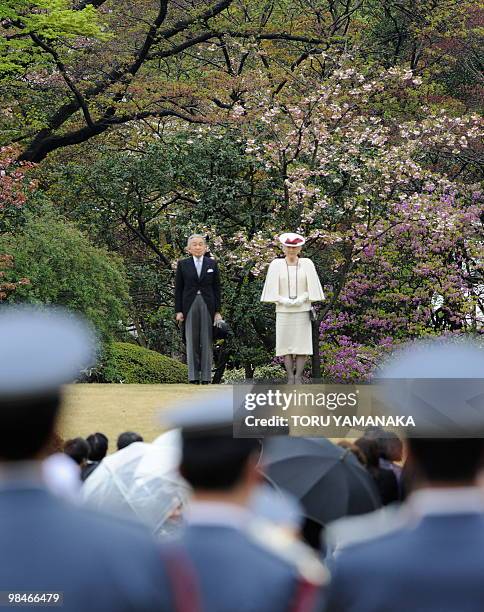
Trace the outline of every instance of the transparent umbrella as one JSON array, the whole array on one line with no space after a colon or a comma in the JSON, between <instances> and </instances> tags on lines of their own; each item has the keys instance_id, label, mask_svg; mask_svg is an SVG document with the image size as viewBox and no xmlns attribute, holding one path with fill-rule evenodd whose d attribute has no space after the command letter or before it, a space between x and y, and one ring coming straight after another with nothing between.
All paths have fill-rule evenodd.
<instances>
[{"instance_id":1,"label":"transparent umbrella","mask_svg":"<svg viewBox=\"0 0 484 612\"><path fill-rule=\"evenodd\" d=\"M163 535L172 529L172 517L180 512L187 502L190 492L189 486L177 473L181 449L180 431L173 430L163 434L152 443L137 442L111 455L107 456L85 481L81 491L82 499L88 506L126 518L138 520L147 525L155 535Z\"/></svg>"}]
</instances>

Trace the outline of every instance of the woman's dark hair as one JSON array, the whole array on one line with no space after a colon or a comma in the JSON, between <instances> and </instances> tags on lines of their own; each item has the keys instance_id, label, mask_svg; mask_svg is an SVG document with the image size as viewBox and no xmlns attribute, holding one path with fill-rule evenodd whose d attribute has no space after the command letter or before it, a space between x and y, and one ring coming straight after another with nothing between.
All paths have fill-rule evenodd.
<instances>
[{"instance_id":1,"label":"woman's dark hair","mask_svg":"<svg viewBox=\"0 0 484 612\"><path fill-rule=\"evenodd\" d=\"M108 438L102 433L98 432L88 436L86 440L89 446L88 459L92 461L100 461L106 456L108 448Z\"/></svg>"},{"instance_id":2,"label":"woman's dark hair","mask_svg":"<svg viewBox=\"0 0 484 612\"><path fill-rule=\"evenodd\" d=\"M87 459L89 451L89 446L86 440L80 436L76 438L66 441L64 448L64 453L71 457L79 466Z\"/></svg>"},{"instance_id":3,"label":"woman's dark hair","mask_svg":"<svg viewBox=\"0 0 484 612\"><path fill-rule=\"evenodd\" d=\"M117 440L117 449L120 450L126 447L135 442L143 442L143 437L139 434L135 432L131 432L127 431L129 432L124 432L120 434Z\"/></svg>"},{"instance_id":4,"label":"woman's dark hair","mask_svg":"<svg viewBox=\"0 0 484 612\"><path fill-rule=\"evenodd\" d=\"M366 466L368 471L372 472L379 469L379 464L380 452L378 443L376 440L363 437L356 440L354 444L360 449L364 455L366 459Z\"/></svg>"},{"instance_id":5,"label":"woman's dark hair","mask_svg":"<svg viewBox=\"0 0 484 612\"><path fill-rule=\"evenodd\" d=\"M1 433L0 440L0 460L16 461L32 459L47 446L53 433L60 406L60 398L58 394L48 396L7 400L9 399L0 399L0 429Z\"/></svg>"}]
</instances>

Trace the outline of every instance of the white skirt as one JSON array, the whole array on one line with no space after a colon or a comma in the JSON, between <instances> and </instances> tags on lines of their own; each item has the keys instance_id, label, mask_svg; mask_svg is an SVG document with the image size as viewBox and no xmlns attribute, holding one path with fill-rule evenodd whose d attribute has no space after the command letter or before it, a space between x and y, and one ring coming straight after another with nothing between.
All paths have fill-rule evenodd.
<instances>
[{"instance_id":1,"label":"white skirt","mask_svg":"<svg viewBox=\"0 0 484 612\"><path fill-rule=\"evenodd\" d=\"M276 356L289 355L287 354L298 355L313 355L312 330L309 311L291 313L279 312L276 313Z\"/></svg>"}]
</instances>

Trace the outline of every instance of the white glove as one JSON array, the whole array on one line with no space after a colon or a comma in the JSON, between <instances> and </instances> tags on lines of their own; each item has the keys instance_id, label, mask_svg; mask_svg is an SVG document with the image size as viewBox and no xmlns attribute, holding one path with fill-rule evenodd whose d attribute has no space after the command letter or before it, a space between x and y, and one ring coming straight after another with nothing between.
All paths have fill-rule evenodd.
<instances>
[{"instance_id":1,"label":"white glove","mask_svg":"<svg viewBox=\"0 0 484 612\"><path fill-rule=\"evenodd\" d=\"M304 292L303 294L294 300L294 305L298 306L302 305L305 301L307 301L309 296L308 293L309 292Z\"/></svg>"},{"instance_id":2,"label":"white glove","mask_svg":"<svg viewBox=\"0 0 484 612\"><path fill-rule=\"evenodd\" d=\"M295 305L295 300L293 299L280 296L276 302L284 306L291 306Z\"/></svg>"}]
</instances>

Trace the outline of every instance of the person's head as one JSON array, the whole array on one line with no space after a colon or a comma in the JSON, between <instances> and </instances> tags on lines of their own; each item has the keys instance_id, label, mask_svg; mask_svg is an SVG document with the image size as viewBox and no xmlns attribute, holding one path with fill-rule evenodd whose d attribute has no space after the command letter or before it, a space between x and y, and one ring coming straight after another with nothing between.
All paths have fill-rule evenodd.
<instances>
[{"instance_id":1,"label":"person's head","mask_svg":"<svg viewBox=\"0 0 484 612\"><path fill-rule=\"evenodd\" d=\"M184 479L192 486L195 499L201 499L225 501L242 506L249 506L251 496L264 478L257 467L261 450L260 442L254 438L242 438L234 437L234 412L242 407L234 405L234 395L231 389L220 389L210 393L163 410L159 417L164 429L180 431L179 441L181 449L179 470Z\"/></svg>"},{"instance_id":2,"label":"person's head","mask_svg":"<svg viewBox=\"0 0 484 612\"><path fill-rule=\"evenodd\" d=\"M363 437L366 438L375 440L380 438L386 435L386 431L380 426L369 426L371 427L367 427L364 431Z\"/></svg>"},{"instance_id":3,"label":"person's head","mask_svg":"<svg viewBox=\"0 0 484 612\"><path fill-rule=\"evenodd\" d=\"M297 256L301 251L302 247L305 243L305 238L299 234L294 233L290 232L286 232L279 236L279 242L285 255L291 257Z\"/></svg>"},{"instance_id":4,"label":"person's head","mask_svg":"<svg viewBox=\"0 0 484 612\"><path fill-rule=\"evenodd\" d=\"M355 441L355 445L363 454L366 459L366 464L367 468L371 470L379 467L379 461L380 455L379 448L378 444L376 440L364 437L361 437Z\"/></svg>"},{"instance_id":5,"label":"person's head","mask_svg":"<svg viewBox=\"0 0 484 612\"><path fill-rule=\"evenodd\" d=\"M86 462L88 457L89 450L89 446L86 440L82 437L78 437L73 439L68 440L64 445L64 453L72 458L79 466L83 466Z\"/></svg>"},{"instance_id":6,"label":"person's head","mask_svg":"<svg viewBox=\"0 0 484 612\"><path fill-rule=\"evenodd\" d=\"M230 435L204 435L191 433L182 433L182 458L180 466L180 472L185 479L193 488L195 493L217 495L235 494L247 499L261 481L262 477L257 469L257 465L260 453L260 444L258 440L246 438L234 438Z\"/></svg>"},{"instance_id":7,"label":"person's head","mask_svg":"<svg viewBox=\"0 0 484 612\"><path fill-rule=\"evenodd\" d=\"M366 457L360 448L347 440L342 440L337 443L337 445L353 453L361 464L365 467L367 463Z\"/></svg>"},{"instance_id":8,"label":"person's head","mask_svg":"<svg viewBox=\"0 0 484 612\"><path fill-rule=\"evenodd\" d=\"M413 342L398 349L376 369L376 377L383 383L382 398L393 415L411 416L414 423L412 427L407 427L407 439L408 453L406 466L417 486L467 486L475 483L482 464L484 444L482 437L484 430L484 416L476 399L482 392L482 374L484 370L484 352L479 344L468 338L434 338Z\"/></svg>"},{"instance_id":9,"label":"person's head","mask_svg":"<svg viewBox=\"0 0 484 612\"><path fill-rule=\"evenodd\" d=\"M49 455L55 447L54 432L61 405L61 389L63 384L73 381L83 369L94 363L96 352L96 336L90 325L73 313L60 308L43 305L38 306L24 305L2 305L0 309L0 425L0 461L40 460Z\"/></svg>"},{"instance_id":10,"label":"person's head","mask_svg":"<svg viewBox=\"0 0 484 612\"><path fill-rule=\"evenodd\" d=\"M60 398L58 394L35 398L11 399L0 399L0 430L2 434L0 438L0 461L13 461L38 459L48 454L48 450L53 436L60 407Z\"/></svg>"},{"instance_id":11,"label":"person's head","mask_svg":"<svg viewBox=\"0 0 484 612\"><path fill-rule=\"evenodd\" d=\"M89 450L88 459L91 461L100 461L106 456L108 448L108 439L103 433L97 432L90 435L86 438L86 440L89 446Z\"/></svg>"},{"instance_id":12,"label":"person's head","mask_svg":"<svg viewBox=\"0 0 484 612\"><path fill-rule=\"evenodd\" d=\"M139 433L127 431L122 433L118 436L117 443L117 449L120 450L126 447L135 442L143 442L143 438Z\"/></svg>"},{"instance_id":13,"label":"person's head","mask_svg":"<svg viewBox=\"0 0 484 612\"><path fill-rule=\"evenodd\" d=\"M192 234L188 239L186 248L188 253L196 257L200 257L205 254L207 250L207 246L205 237L200 234Z\"/></svg>"},{"instance_id":14,"label":"person's head","mask_svg":"<svg viewBox=\"0 0 484 612\"><path fill-rule=\"evenodd\" d=\"M474 484L479 472L483 468L484 450L484 438L416 438L408 438L408 461L420 485L441 486L468 486Z\"/></svg>"},{"instance_id":15,"label":"person's head","mask_svg":"<svg viewBox=\"0 0 484 612\"><path fill-rule=\"evenodd\" d=\"M383 459L387 459L388 461L397 462L402 460L403 452L403 444L398 435L393 432L386 432L384 437L379 439L380 455Z\"/></svg>"}]
</instances>

